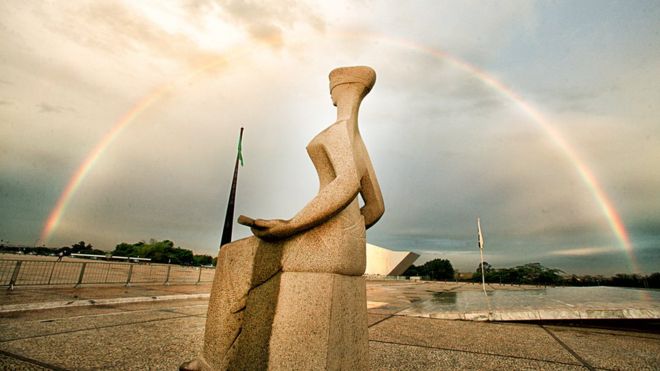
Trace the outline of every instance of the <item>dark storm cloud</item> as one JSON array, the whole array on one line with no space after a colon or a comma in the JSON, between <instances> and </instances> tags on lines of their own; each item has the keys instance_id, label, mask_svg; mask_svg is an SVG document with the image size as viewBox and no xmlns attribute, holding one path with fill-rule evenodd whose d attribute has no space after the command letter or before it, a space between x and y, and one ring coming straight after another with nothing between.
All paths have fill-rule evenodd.
<instances>
[{"instance_id":1,"label":"dark storm cloud","mask_svg":"<svg viewBox=\"0 0 660 371\"><path fill-rule=\"evenodd\" d=\"M660 223L657 219L650 217L644 218L637 218L633 226L629 229L634 232L648 236L654 236L658 237L658 241L660 242Z\"/></svg>"},{"instance_id":2,"label":"dark storm cloud","mask_svg":"<svg viewBox=\"0 0 660 371\"><path fill-rule=\"evenodd\" d=\"M620 93L620 85L610 84L609 85L593 86L566 86L547 89L534 95L535 100L541 102L553 108L554 112L574 112L589 113L598 107L598 100L610 96L615 96Z\"/></svg>"},{"instance_id":3,"label":"dark storm cloud","mask_svg":"<svg viewBox=\"0 0 660 371\"><path fill-rule=\"evenodd\" d=\"M385 75L383 81L378 82L379 88L396 97L395 105L406 109L399 111L403 114L414 113L416 122L432 122L438 124L458 118L467 118L474 120L476 116L480 118L489 116L511 106L511 103L504 96L485 84L479 76L467 72L446 60L433 57L428 54L404 49L396 53L401 59L401 65L395 64L381 71L380 75Z\"/></svg>"},{"instance_id":4,"label":"dark storm cloud","mask_svg":"<svg viewBox=\"0 0 660 371\"><path fill-rule=\"evenodd\" d=\"M426 250L433 249L444 251L469 251L470 247L472 247L472 241L468 241L464 239L453 239L446 237L440 237L435 234L422 233L415 231L408 232L388 234L383 239L387 245L404 246L408 249L412 249L416 251L420 249Z\"/></svg>"}]
</instances>

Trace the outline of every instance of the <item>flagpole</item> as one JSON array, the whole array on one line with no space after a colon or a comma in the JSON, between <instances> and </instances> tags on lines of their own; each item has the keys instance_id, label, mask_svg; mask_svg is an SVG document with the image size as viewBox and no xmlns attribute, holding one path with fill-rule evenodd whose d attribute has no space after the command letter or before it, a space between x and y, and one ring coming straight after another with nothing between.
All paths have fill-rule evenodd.
<instances>
[{"instance_id":1,"label":"flagpole","mask_svg":"<svg viewBox=\"0 0 660 371\"><path fill-rule=\"evenodd\" d=\"M480 223L480 219L478 216L477 220L478 230L478 244L480 252L481 263L482 283L482 287L485 295L487 295L485 283L485 273L484 268L483 249L484 243L483 236L481 230Z\"/></svg>"},{"instance_id":2,"label":"flagpole","mask_svg":"<svg viewBox=\"0 0 660 371\"><path fill-rule=\"evenodd\" d=\"M225 218L223 230L221 238L220 248L231 241L233 222L235 199L238 174L239 160L242 165L242 157L241 148L242 138L244 129L242 126L240 129L238 149L236 158L231 187Z\"/></svg>"}]
</instances>

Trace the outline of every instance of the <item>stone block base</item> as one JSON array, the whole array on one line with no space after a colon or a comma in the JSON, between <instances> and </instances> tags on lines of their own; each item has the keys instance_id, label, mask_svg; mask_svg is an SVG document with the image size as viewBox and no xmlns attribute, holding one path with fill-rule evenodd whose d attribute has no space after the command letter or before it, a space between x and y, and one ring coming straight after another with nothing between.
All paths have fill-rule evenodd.
<instances>
[{"instance_id":1,"label":"stone block base","mask_svg":"<svg viewBox=\"0 0 660 371\"><path fill-rule=\"evenodd\" d=\"M193 362L182 365L182 369L193 370L366 370L368 366L368 339L367 324L366 283L364 277L325 273L280 272L280 249L253 238L247 238L224 246L221 252L209 304L203 353Z\"/></svg>"},{"instance_id":2,"label":"stone block base","mask_svg":"<svg viewBox=\"0 0 660 371\"><path fill-rule=\"evenodd\" d=\"M274 316L270 339L268 368L272 370L366 370L368 366L368 339L366 293L366 284L363 277L324 273L285 272L281 274L277 308Z\"/></svg>"}]
</instances>

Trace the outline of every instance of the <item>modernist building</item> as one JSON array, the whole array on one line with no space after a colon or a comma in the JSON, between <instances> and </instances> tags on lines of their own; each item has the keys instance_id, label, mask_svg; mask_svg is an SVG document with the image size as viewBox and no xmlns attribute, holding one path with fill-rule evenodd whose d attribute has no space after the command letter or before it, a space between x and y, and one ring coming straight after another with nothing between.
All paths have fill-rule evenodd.
<instances>
[{"instance_id":1,"label":"modernist building","mask_svg":"<svg viewBox=\"0 0 660 371\"><path fill-rule=\"evenodd\" d=\"M395 251L367 243L366 251L367 253L367 261L365 275L396 276L402 275L413 263L420 255L413 252L405 251Z\"/></svg>"}]
</instances>

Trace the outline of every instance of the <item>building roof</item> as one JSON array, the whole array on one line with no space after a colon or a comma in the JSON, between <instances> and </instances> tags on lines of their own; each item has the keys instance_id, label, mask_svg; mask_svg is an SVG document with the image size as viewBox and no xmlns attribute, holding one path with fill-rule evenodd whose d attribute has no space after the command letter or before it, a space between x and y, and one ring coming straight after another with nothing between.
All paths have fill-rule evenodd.
<instances>
[{"instance_id":1,"label":"building roof","mask_svg":"<svg viewBox=\"0 0 660 371\"><path fill-rule=\"evenodd\" d=\"M420 255L409 251L397 251L391 250L371 244L367 243L366 249L367 253L367 261L365 274L370 275L395 276L402 275L413 263Z\"/></svg>"}]
</instances>

